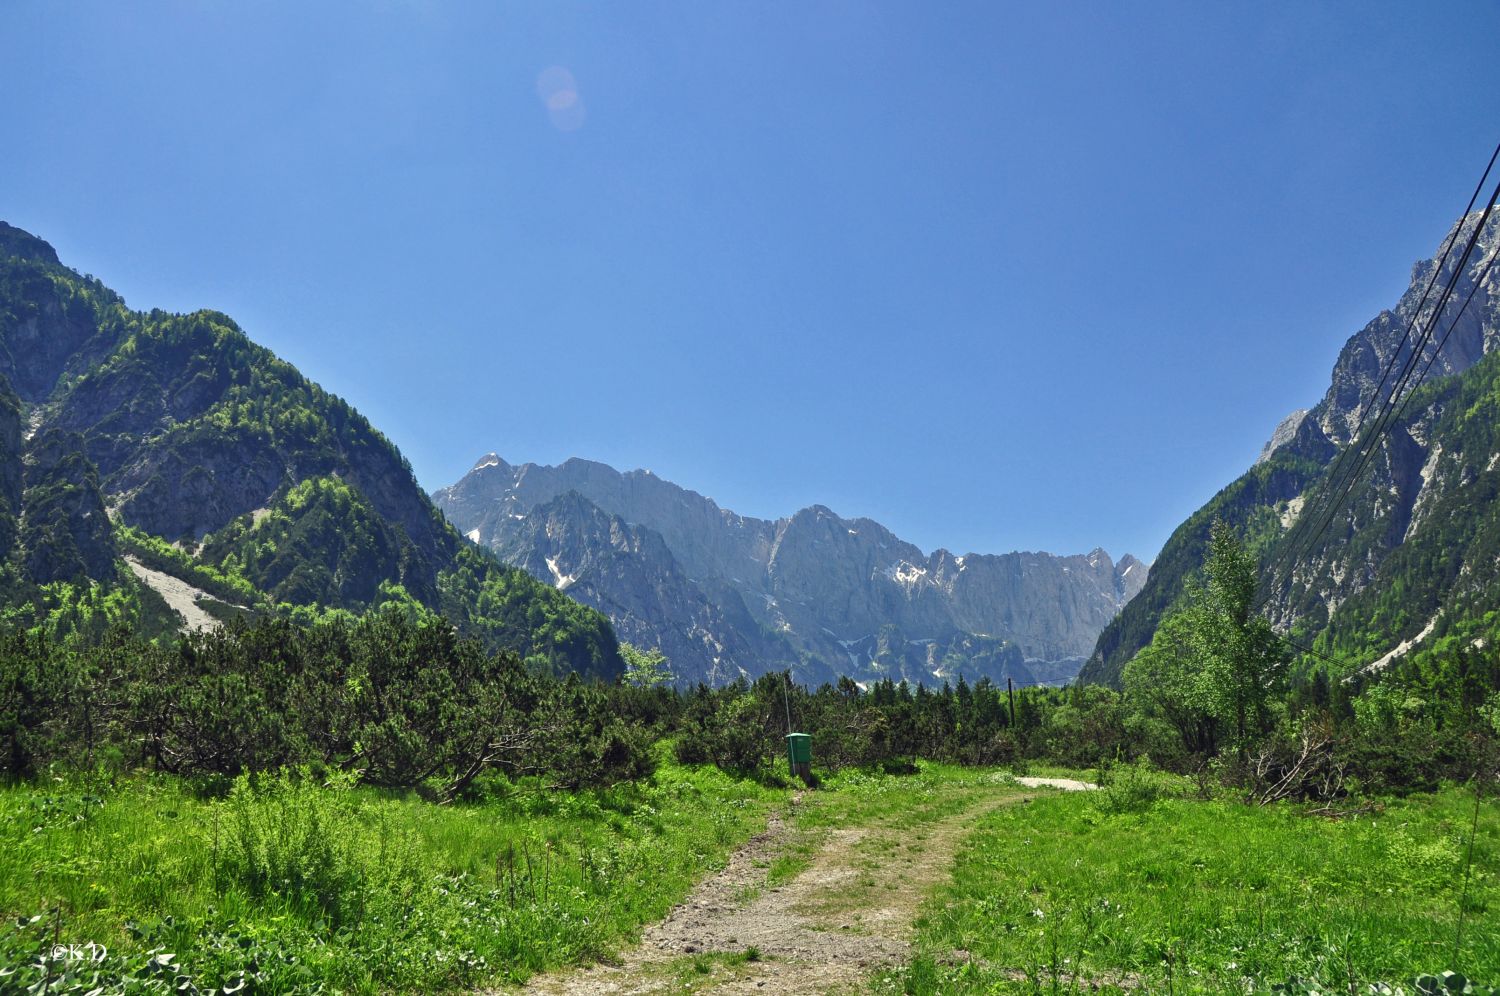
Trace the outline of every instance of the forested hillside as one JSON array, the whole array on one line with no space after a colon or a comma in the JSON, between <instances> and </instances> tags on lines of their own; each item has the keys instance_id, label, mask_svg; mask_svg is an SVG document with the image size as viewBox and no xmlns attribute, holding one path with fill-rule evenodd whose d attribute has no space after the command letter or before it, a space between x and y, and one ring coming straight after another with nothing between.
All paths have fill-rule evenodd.
<instances>
[{"instance_id":1,"label":"forested hillside","mask_svg":"<svg viewBox=\"0 0 1500 996\"><path fill-rule=\"evenodd\" d=\"M229 317L211 310L182 314L134 311L103 284L63 266L47 243L0 222L0 545L6 618L59 634L124 621L152 633L176 629L176 615L124 564L126 556L215 594L213 612L256 611L312 617L330 610L361 611L381 603L409 601L441 611L464 630L551 668L611 676L623 666L606 618L463 542L421 491L400 452L355 410L249 339Z\"/></svg>"},{"instance_id":2,"label":"forested hillside","mask_svg":"<svg viewBox=\"0 0 1500 996\"><path fill-rule=\"evenodd\" d=\"M1080 678L1118 686L1126 663L1150 641L1162 619L1182 598L1185 580L1202 565L1211 527L1219 519L1239 530L1263 563L1264 611L1278 629L1340 661L1340 669L1366 667L1409 641L1419 652L1452 638L1495 640L1497 526L1494 499L1500 480L1500 444L1492 401L1497 375L1493 352L1500 339L1500 277L1487 267L1500 242L1500 220L1492 217L1477 234L1468 262L1458 264L1481 219L1477 212L1457 223L1432 260L1417 264L1402 300L1348 340L1335 365L1328 392L1319 404L1285 423L1259 462L1180 525L1160 553L1143 590L1106 628ZM1410 360L1415 371L1430 370L1424 383L1414 377L1357 477L1339 455L1361 443L1359 432L1390 362L1401 368ZM1407 330L1429 322L1450 277L1453 287L1434 323L1437 334L1417 352Z\"/></svg>"}]
</instances>

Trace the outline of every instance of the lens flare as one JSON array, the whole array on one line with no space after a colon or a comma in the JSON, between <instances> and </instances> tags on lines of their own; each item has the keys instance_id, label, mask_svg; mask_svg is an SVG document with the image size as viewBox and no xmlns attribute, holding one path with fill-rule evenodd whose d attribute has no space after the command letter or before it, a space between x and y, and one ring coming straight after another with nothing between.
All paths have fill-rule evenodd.
<instances>
[{"instance_id":1,"label":"lens flare","mask_svg":"<svg viewBox=\"0 0 1500 996\"><path fill-rule=\"evenodd\" d=\"M585 110L575 77L567 68L560 66L551 66L539 72L536 83L537 95L548 112L553 125L561 131L575 131L584 124Z\"/></svg>"}]
</instances>

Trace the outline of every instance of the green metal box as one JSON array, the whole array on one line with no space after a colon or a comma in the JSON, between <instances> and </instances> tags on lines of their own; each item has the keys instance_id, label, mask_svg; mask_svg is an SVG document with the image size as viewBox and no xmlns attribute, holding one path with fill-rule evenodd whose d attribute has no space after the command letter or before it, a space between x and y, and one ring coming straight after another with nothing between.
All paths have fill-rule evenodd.
<instances>
[{"instance_id":1,"label":"green metal box","mask_svg":"<svg viewBox=\"0 0 1500 996\"><path fill-rule=\"evenodd\" d=\"M789 760L794 766L800 764L809 764L811 760L811 735L803 733L791 733L786 736Z\"/></svg>"}]
</instances>

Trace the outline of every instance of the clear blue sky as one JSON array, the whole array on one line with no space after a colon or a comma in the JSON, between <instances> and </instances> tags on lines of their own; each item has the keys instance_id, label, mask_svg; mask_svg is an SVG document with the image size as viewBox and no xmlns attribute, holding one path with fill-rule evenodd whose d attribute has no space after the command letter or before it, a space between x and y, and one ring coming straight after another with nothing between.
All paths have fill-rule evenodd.
<instances>
[{"instance_id":1,"label":"clear blue sky","mask_svg":"<svg viewBox=\"0 0 1500 996\"><path fill-rule=\"evenodd\" d=\"M654 471L745 513L773 517L814 502L878 519L926 549L1156 552L1173 526L1249 464L1280 416L1320 398L1339 345L1396 296L1459 211L1500 132L1500 7L1493 3L602 3L62 3L10 0L0 5L0 216L54 242L66 262L102 278L137 307L216 308L366 414L405 451L428 489L451 483L488 449L515 461L556 462L573 454Z\"/></svg>"}]
</instances>

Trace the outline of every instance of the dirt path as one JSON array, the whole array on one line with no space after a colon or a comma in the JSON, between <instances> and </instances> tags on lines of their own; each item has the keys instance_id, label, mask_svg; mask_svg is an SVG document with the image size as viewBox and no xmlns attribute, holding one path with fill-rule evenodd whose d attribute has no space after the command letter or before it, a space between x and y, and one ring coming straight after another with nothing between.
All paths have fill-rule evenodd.
<instances>
[{"instance_id":1,"label":"dirt path","mask_svg":"<svg viewBox=\"0 0 1500 996\"><path fill-rule=\"evenodd\" d=\"M1065 791L1087 791L1099 788L1096 784L1072 779L1060 778L1032 777L1019 777L1015 779L1019 784L1030 788L1049 787L1061 789Z\"/></svg>"},{"instance_id":2,"label":"dirt path","mask_svg":"<svg viewBox=\"0 0 1500 996\"><path fill-rule=\"evenodd\" d=\"M639 945L622 956L620 963L537 977L522 992L566 996L587 994L774 993L778 996L859 992L875 968L902 963L909 957L912 924L921 903L950 873L956 849L985 812L1028 796L997 786L951 815L926 823L910 823L901 815L875 819L863 825L831 829L818 841L796 830L778 813L771 816L767 829L738 851L722 871L706 880L661 922L646 929ZM798 845L811 850L804 871L774 888L767 885L767 868Z\"/></svg>"}]
</instances>

